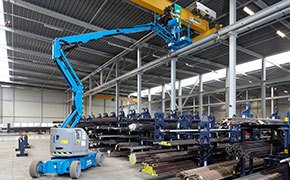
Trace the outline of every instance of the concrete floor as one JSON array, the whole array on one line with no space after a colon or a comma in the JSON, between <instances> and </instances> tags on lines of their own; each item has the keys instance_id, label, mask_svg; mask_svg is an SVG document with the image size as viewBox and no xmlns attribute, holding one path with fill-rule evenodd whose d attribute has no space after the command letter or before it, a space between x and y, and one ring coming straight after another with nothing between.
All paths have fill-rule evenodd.
<instances>
[{"instance_id":1,"label":"concrete floor","mask_svg":"<svg viewBox=\"0 0 290 180\"><path fill-rule=\"evenodd\" d=\"M7 136L3 137L0 133L0 180L25 180L32 179L29 174L29 169L30 163L34 160L42 160L44 161L50 159L49 152L49 138L48 134L42 135L31 135L29 138L29 142L31 145L31 149L27 149L28 157L16 157L16 153L14 150L17 146L17 140L18 136ZM82 172L80 179L84 180L89 179L112 180L117 180L115 179L124 180L130 180L151 179L155 179L151 176L143 173L138 172L138 166L133 166L126 160L121 158L111 157L106 157L106 161L104 167L94 167ZM71 179L68 175L64 176L52 175L47 175L40 178L40 180L47 179Z\"/></svg>"}]
</instances>

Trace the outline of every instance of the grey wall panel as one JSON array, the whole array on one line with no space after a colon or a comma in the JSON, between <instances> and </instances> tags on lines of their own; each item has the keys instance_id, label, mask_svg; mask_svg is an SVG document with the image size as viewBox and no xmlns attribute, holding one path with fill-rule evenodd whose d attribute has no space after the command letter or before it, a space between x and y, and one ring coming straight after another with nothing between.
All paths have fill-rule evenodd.
<instances>
[{"instance_id":1,"label":"grey wall panel","mask_svg":"<svg viewBox=\"0 0 290 180\"><path fill-rule=\"evenodd\" d=\"M52 117L56 118L63 117L63 119L65 115L64 112L64 106L61 104L50 104L44 103L43 106L43 116L44 118L48 117Z\"/></svg>"},{"instance_id":2,"label":"grey wall panel","mask_svg":"<svg viewBox=\"0 0 290 180\"><path fill-rule=\"evenodd\" d=\"M12 101L13 99L13 92L11 88L2 88L3 90L3 100L8 100Z\"/></svg>"},{"instance_id":3,"label":"grey wall panel","mask_svg":"<svg viewBox=\"0 0 290 180\"><path fill-rule=\"evenodd\" d=\"M41 116L41 106L40 102L33 102L27 101L29 102L23 101L15 101L15 117L20 116L24 116L35 117L40 118Z\"/></svg>"},{"instance_id":4,"label":"grey wall panel","mask_svg":"<svg viewBox=\"0 0 290 180\"><path fill-rule=\"evenodd\" d=\"M31 102L29 101L34 102L40 102L41 95L41 91L39 90L28 90L30 91L23 89L19 89L15 88L15 101L20 101Z\"/></svg>"},{"instance_id":5,"label":"grey wall panel","mask_svg":"<svg viewBox=\"0 0 290 180\"><path fill-rule=\"evenodd\" d=\"M1 100L2 107L0 112L3 112L3 115L0 114L2 121L5 127L7 123L39 123L43 122L46 123L50 123L55 120L62 120L68 115L65 113L66 105L64 101L64 94L62 91L58 91L35 89L31 89L25 88L27 89L11 88L3 88L3 100ZM13 90L15 93L15 100L13 100Z\"/></svg>"},{"instance_id":6,"label":"grey wall panel","mask_svg":"<svg viewBox=\"0 0 290 180\"><path fill-rule=\"evenodd\" d=\"M6 117L4 116L8 116L12 117L13 115L13 102L11 101L3 101L3 116Z\"/></svg>"}]
</instances>

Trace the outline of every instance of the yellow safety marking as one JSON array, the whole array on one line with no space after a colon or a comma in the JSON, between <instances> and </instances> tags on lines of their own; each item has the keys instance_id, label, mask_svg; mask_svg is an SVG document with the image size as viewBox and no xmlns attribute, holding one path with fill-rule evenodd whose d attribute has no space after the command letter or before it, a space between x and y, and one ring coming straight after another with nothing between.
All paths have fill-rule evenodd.
<instances>
[{"instance_id":1,"label":"yellow safety marking","mask_svg":"<svg viewBox=\"0 0 290 180\"><path fill-rule=\"evenodd\" d=\"M168 146L172 146L172 144L166 141L163 141L158 143L159 145Z\"/></svg>"},{"instance_id":2,"label":"yellow safety marking","mask_svg":"<svg viewBox=\"0 0 290 180\"><path fill-rule=\"evenodd\" d=\"M287 154L288 154L288 149L284 149L284 153Z\"/></svg>"},{"instance_id":3,"label":"yellow safety marking","mask_svg":"<svg viewBox=\"0 0 290 180\"><path fill-rule=\"evenodd\" d=\"M149 165L150 164L144 164L143 168L140 169L140 171L148 174L154 176L158 176L158 175L154 169L154 167Z\"/></svg>"},{"instance_id":4,"label":"yellow safety marking","mask_svg":"<svg viewBox=\"0 0 290 180\"><path fill-rule=\"evenodd\" d=\"M68 144L68 140L61 140L60 143L63 144Z\"/></svg>"},{"instance_id":5,"label":"yellow safety marking","mask_svg":"<svg viewBox=\"0 0 290 180\"><path fill-rule=\"evenodd\" d=\"M287 122L289 121L289 118L288 117L284 117L284 121Z\"/></svg>"}]
</instances>

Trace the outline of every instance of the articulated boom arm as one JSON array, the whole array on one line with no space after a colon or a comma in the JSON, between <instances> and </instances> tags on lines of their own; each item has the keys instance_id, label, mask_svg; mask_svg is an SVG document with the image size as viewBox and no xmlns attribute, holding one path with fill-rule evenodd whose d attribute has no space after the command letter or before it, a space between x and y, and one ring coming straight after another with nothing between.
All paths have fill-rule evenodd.
<instances>
[{"instance_id":1,"label":"articulated boom arm","mask_svg":"<svg viewBox=\"0 0 290 180\"><path fill-rule=\"evenodd\" d=\"M116 35L134 33L145 31L152 31L158 35L168 43L175 45L179 48L183 47L189 43L183 44L180 40L175 38L168 30L161 25L156 23L148 23L150 24L141 25L129 28L116 29L90 33L70 36L60 38L56 38L53 42L53 50L52 58L56 63L58 67L68 83L71 89L72 93L72 112L67 116L65 120L61 126L61 128L66 128L70 124L70 128L74 128L81 118L82 116L82 102L83 94L82 90L83 90L82 84L76 73L70 63L65 54L65 52L72 48L77 46L79 44L85 44L90 41L94 41L106 37ZM67 45L70 48L66 48Z\"/></svg>"}]
</instances>

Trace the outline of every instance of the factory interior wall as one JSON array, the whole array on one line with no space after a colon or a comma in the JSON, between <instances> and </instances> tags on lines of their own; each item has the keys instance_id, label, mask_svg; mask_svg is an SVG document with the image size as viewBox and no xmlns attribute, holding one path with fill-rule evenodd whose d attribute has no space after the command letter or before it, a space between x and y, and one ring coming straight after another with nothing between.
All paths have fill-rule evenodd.
<instances>
[{"instance_id":1,"label":"factory interior wall","mask_svg":"<svg viewBox=\"0 0 290 180\"><path fill-rule=\"evenodd\" d=\"M50 123L53 121L61 121L65 118L67 113L67 110L64 99L65 101L64 93L61 91L28 88L0 87L0 124L3 124L4 128L8 123L14 124L12 123Z\"/></svg>"}]
</instances>

